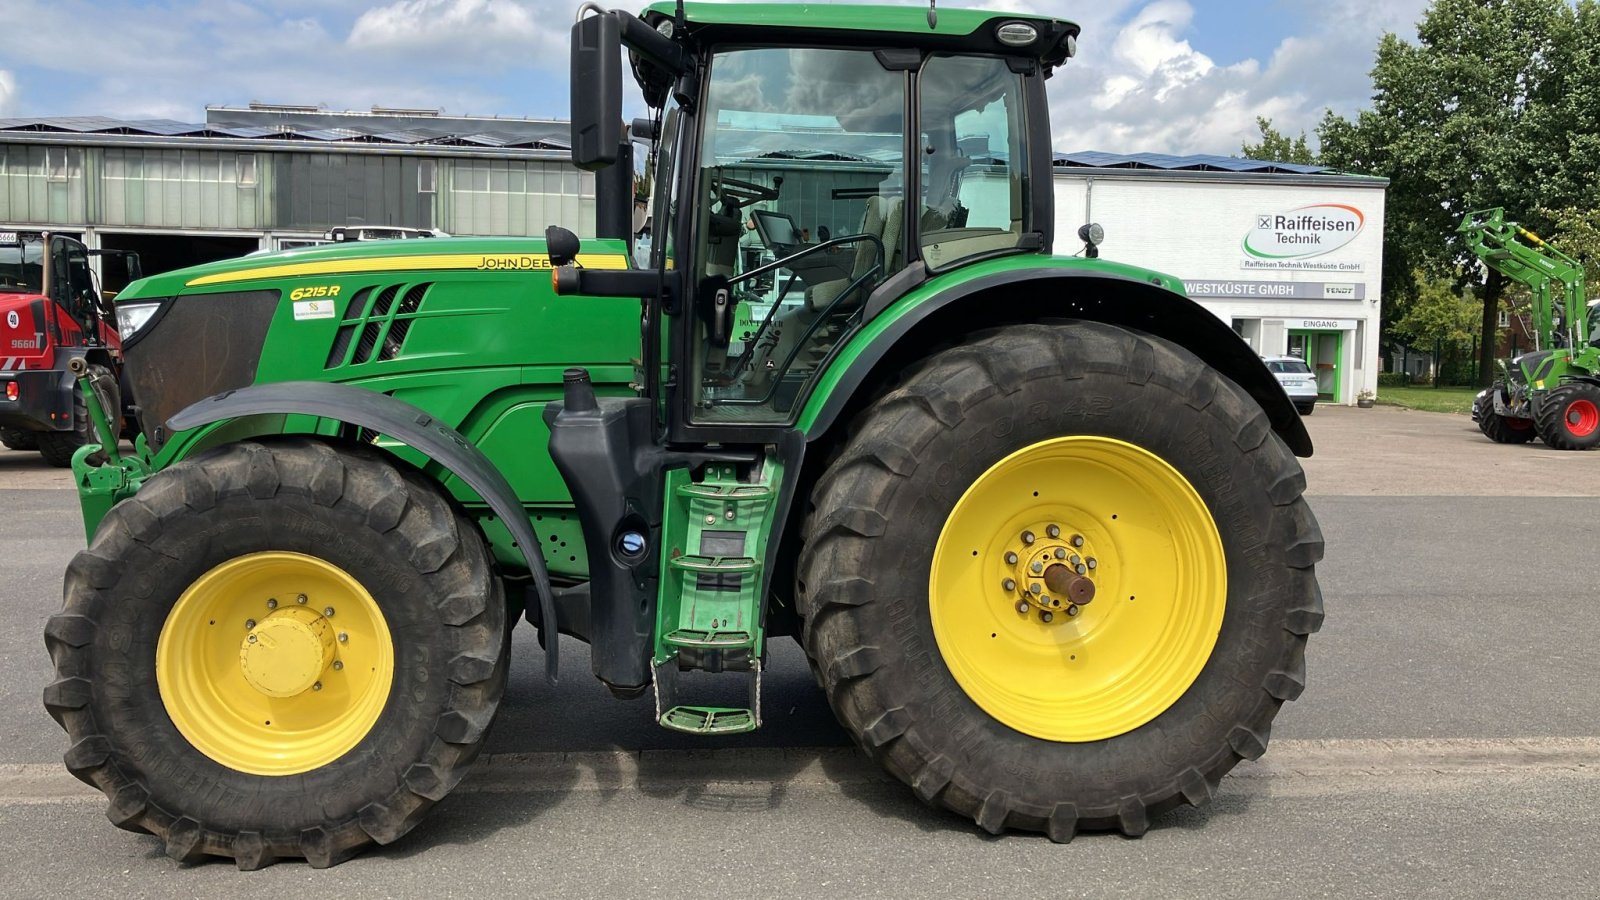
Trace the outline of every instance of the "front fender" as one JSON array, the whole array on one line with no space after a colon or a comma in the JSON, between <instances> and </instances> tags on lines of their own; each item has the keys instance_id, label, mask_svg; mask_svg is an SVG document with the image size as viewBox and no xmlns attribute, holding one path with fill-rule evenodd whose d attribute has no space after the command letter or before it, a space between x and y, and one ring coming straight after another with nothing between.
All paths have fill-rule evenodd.
<instances>
[{"instance_id":1,"label":"front fender","mask_svg":"<svg viewBox=\"0 0 1600 900\"><path fill-rule=\"evenodd\" d=\"M482 497L509 530L528 565L545 623L556 623L553 593L541 545L513 488L485 454L454 429L413 405L381 393L344 384L302 381L270 383L217 394L186 407L168 420L168 428L175 434L222 421L262 415L307 415L336 420L399 440L444 467ZM552 638L545 649L548 681L555 683L558 663L554 628L547 629Z\"/></svg>"},{"instance_id":2,"label":"front fender","mask_svg":"<svg viewBox=\"0 0 1600 900\"><path fill-rule=\"evenodd\" d=\"M894 303L865 325L831 360L798 423L811 441L821 437L843 416L866 403L865 394L932 349L983 328L1061 318L1093 320L1146 332L1184 347L1250 394L1265 412L1274 431L1297 456L1310 457L1314 448L1302 420L1278 382L1248 343L1204 307L1170 287L1178 282L1148 270L1078 259L1013 258L973 271L959 271L928 282Z\"/></svg>"}]
</instances>

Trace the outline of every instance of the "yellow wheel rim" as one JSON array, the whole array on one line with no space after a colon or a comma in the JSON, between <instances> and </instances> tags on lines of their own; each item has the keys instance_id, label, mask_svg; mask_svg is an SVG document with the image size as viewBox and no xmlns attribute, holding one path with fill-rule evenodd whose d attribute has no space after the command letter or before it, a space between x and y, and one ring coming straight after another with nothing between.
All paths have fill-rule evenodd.
<instances>
[{"instance_id":1,"label":"yellow wheel rim","mask_svg":"<svg viewBox=\"0 0 1600 900\"><path fill-rule=\"evenodd\" d=\"M178 598L161 629L156 651L156 673L161 699L176 728L197 750L224 766L250 774L280 776L306 772L332 762L351 750L368 734L384 708L393 682L393 644L386 620L370 593L344 570L316 557L290 552L261 552L234 558L204 573Z\"/></svg>"},{"instance_id":2,"label":"yellow wheel rim","mask_svg":"<svg viewBox=\"0 0 1600 900\"><path fill-rule=\"evenodd\" d=\"M1076 436L1047 440L1019 450L993 465L966 490L948 517L935 550L929 585L932 626L941 654L958 685L989 715L1018 731L1050 741L1079 742L1109 738L1139 728L1176 703L1197 678L1214 648L1226 605L1227 575L1221 539L1207 507L1185 477L1159 457L1130 443L1104 437Z\"/></svg>"}]
</instances>

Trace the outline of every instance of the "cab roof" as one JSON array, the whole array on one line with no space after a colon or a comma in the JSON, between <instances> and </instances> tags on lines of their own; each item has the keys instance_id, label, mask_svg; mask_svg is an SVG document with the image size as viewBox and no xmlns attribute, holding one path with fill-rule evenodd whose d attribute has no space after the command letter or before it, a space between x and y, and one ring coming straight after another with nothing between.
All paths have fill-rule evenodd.
<instances>
[{"instance_id":1,"label":"cab roof","mask_svg":"<svg viewBox=\"0 0 1600 900\"><path fill-rule=\"evenodd\" d=\"M887 46L1020 55L1042 60L1048 66L1058 65L1074 53L1079 26L1069 21L1031 14L1014 14L984 10L938 8L935 26L930 28L927 6L797 3L725 3L688 0L682 4L688 32L696 38L711 41L759 40L777 29L804 32L819 38L860 43L880 42ZM1033 25L1040 36L1029 45L1018 47L999 42L996 30L1011 21ZM660 0L646 7L641 16L652 25L676 15L677 4L672 0ZM781 40L798 42L804 35L784 35Z\"/></svg>"}]
</instances>

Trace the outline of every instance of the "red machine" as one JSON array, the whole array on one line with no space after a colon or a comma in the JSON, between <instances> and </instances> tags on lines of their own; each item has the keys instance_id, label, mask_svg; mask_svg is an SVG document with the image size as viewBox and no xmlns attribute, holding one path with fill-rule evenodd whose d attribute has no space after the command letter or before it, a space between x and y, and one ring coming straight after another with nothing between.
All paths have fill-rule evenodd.
<instances>
[{"instance_id":1,"label":"red machine","mask_svg":"<svg viewBox=\"0 0 1600 900\"><path fill-rule=\"evenodd\" d=\"M122 365L121 340L111 299L100 290L90 263L96 255L119 265L129 281L140 277L138 255L123 251L93 251L73 237L45 232L0 231L0 444L15 450L37 449L52 466L68 466L76 449L96 440L78 385L68 368L70 359L83 358L93 374L97 392L108 410L123 410L123 397L118 387Z\"/></svg>"}]
</instances>

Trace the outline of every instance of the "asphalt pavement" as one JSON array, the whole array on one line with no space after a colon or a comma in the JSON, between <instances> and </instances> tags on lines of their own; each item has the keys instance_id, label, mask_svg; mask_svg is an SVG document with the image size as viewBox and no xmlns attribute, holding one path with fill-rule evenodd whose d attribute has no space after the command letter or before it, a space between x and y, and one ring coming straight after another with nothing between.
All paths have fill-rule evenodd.
<instances>
[{"instance_id":1,"label":"asphalt pavement","mask_svg":"<svg viewBox=\"0 0 1600 900\"><path fill-rule=\"evenodd\" d=\"M540 652L525 632L515 638L512 677L483 767L406 839L324 872L293 862L246 874L225 863L177 866L153 839L115 830L102 817L103 801L59 767L66 740L38 701L50 671L41 636L44 619L60 605L60 573L83 539L70 482L29 454L0 452L0 801L0 896L258 896L307 889L333 896L683 896L704 894L875 897L1076 896L1285 897L1595 895L1600 793L1600 591L1592 571L1593 521L1600 495L1600 456L1488 444L1462 416L1322 407L1307 422L1320 450L1306 465L1311 501L1328 543L1320 574L1328 620L1308 649L1308 690L1279 716L1266 758L1235 770L1210 808L1169 813L1141 840L1093 834L1060 846L1033 835L988 836L967 822L925 807L849 748L792 641L776 641L764 690L764 729L717 742L668 732L653 725L648 701L617 702L589 676L582 644L565 647L561 684L545 685Z\"/></svg>"}]
</instances>

